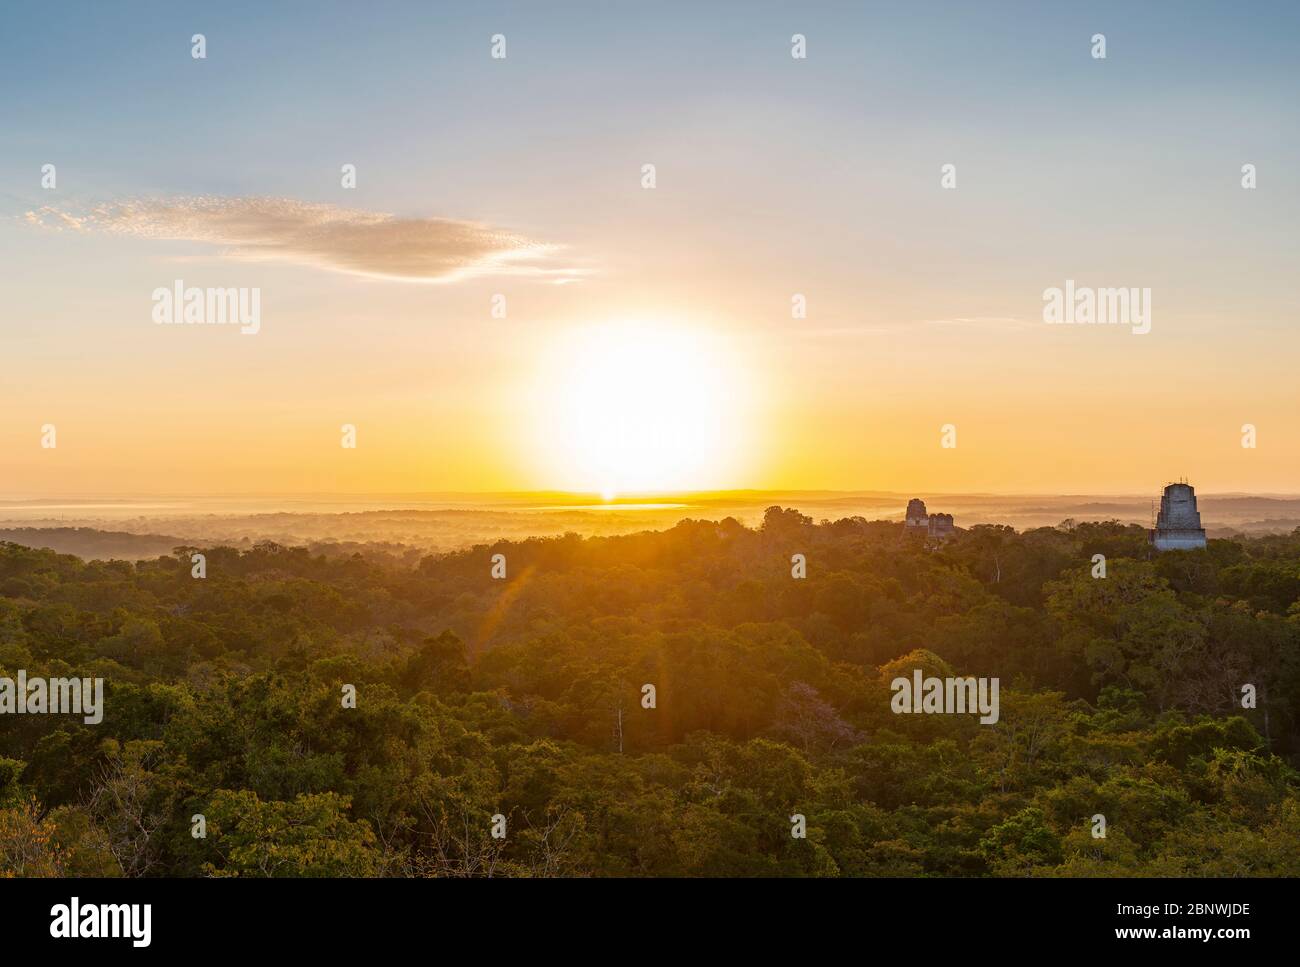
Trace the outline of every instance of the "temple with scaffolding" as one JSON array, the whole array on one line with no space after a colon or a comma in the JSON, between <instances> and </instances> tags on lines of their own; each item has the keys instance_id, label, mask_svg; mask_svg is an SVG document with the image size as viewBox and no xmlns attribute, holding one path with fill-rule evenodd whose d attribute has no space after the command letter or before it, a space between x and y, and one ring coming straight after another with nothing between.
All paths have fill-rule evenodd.
<instances>
[{"instance_id":1,"label":"temple with scaffolding","mask_svg":"<svg viewBox=\"0 0 1300 967\"><path fill-rule=\"evenodd\" d=\"M1160 504L1160 509L1150 533L1150 540L1156 551L1202 549L1206 547L1206 533L1201 524L1194 488L1185 481L1166 484Z\"/></svg>"}]
</instances>

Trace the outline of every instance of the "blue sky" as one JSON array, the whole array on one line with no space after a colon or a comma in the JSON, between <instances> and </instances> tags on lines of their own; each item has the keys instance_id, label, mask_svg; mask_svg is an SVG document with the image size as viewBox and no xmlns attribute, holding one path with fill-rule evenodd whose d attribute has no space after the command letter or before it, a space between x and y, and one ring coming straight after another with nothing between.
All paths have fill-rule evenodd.
<instances>
[{"instance_id":1,"label":"blue sky","mask_svg":"<svg viewBox=\"0 0 1300 967\"><path fill-rule=\"evenodd\" d=\"M939 142L954 150L977 144L985 155L1040 152L1053 140L1095 137L1099 153L1158 160L1193 144L1209 164L1218 150L1250 149L1279 164L1295 158L1296 38L1300 33L1300 7L1294 4L1086 4L908 4L440 4L426 3L6 4L0 79L11 93L2 106L7 188L36 160L58 155L73 176L105 191L310 191L323 155L338 154L383 168L362 182L380 203L409 205L416 181L426 185L426 206L479 205L501 195L498 179L513 169L590 176L621 151L637 153L693 116L710 116L727 134L750 133L750 149L783 130L840 136L858 160L884 166L898 145ZM807 63L773 63L795 31L810 37ZM1102 71L1087 55L1087 36L1108 34L1109 58ZM192 62L187 38L197 31L208 36L209 59ZM508 36L507 62L484 57L490 35ZM332 190L334 179L322 174L317 195ZM1180 167L1196 169L1198 160L1177 154Z\"/></svg>"}]
</instances>

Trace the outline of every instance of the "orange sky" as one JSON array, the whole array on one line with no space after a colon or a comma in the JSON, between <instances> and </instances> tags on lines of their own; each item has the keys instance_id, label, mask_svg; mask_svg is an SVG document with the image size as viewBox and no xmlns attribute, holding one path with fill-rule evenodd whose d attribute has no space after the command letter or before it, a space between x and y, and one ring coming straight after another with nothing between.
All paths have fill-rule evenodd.
<instances>
[{"instance_id":1,"label":"orange sky","mask_svg":"<svg viewBox=\"0 0 1300 967\"><path fill-rule=\"evenodd\" d=\"M0 495L32 494L838 488L939 492L1148 493L1183 475L1202 491L1298 492L1296 254L1294 51L1248 17L1215 27L1216 55L1204 56L1205 24L1132 9L1112 21L1111 59L1089 58L1087 16L1033 8L995 32L978 10L956 7L938 24L917 13L859 24L845 11L804 13L809 58L791 61L785 18L767 10L739 37L722 16L699 10L690 32L630 8L572 34L537 13L516 13L509 61L461 38L494 33L470 11L435 59L391 56L404 27L381 17L352 28L266 12L259 31L197 63L159 48L183 24L160 21L126 35L109 14L86 13L119 38L5 107L11 140L0 158L4 311L0 381ZM1066 282L1151 289L1152 331L1044 323L1043 291ZM260 289L261 329L154 324L152 292L179 279L192 286ZM73 27L39 18L27 26L23 61L62 56ZM360 81L331 74L319 50L341 50L367 69ZM1258 188L1242 189L1242 163L1258 166ZM357 449L340 447L341 424L357 426ZM44 424L57 427L57 449L40 447ZM357 187L343 187L341 164L356 163ZM956 189L941 187L941 166L956 165ZM104 95L91 105L75 94L91 82ZM44 164L57 164L57 187L41 187ZM939 446L944 424L956 426L957 447ZM1257 447L1240 446L1245 423L1257 427ZM807 297L806 317L791 317L794 294Z\"/></svg>"}]
</instances>

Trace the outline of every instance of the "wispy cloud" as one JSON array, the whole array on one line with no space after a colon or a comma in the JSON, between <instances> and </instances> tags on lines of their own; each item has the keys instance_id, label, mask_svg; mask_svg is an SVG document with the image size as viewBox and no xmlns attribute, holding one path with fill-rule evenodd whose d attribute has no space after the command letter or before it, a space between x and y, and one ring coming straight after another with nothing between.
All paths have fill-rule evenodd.
<instances>
[{"instance_id":1,"label":"wispy cloud","mask_svg":"<svg viewBox=\"0 0 1300 967\"><path fill-rule=\"evenodd\" d=\"M558 246L543 244L512 232L480 223L440 218L411 218L281 198L200 196L135 200L98 205L80 211L48 206L25 213L26 222L49 229L104 233L140 239L200 242L220 247L224 257L256 261L282 261L370 277L423 282L447 282L472 276L497 274L534 275L553 281L572 281L585 272L555 264Z\"/></svg>"},{"instance_id":2,"label":"wispy cloud","mask_svg":"<svg viewBox=\"0 0 1300 967\"><path fill-rule=\"evenodd\" d=\"M989 329L1005 329L1012 330L1032 328L1032 322L1015 317L979 316L970 317L955 317L940 319L931 319L923 321L928 325L953 326L959 327Z\"/></svg>"},{"instance_id":3,"label":"wispy cloud","mask_svg":"<svg viewBox=\"0 0 1300 967\"><path fill-rule=\"evenodd\" d=\"M963 317L936 318L919 320L901 320L869 325L800 328L796 330L800 335L812 337L858 337L874 335L906 333L913 332L919 325L991 330L1020 330L1032 328L1032 323L1017 317L973 316ZM782 329L781 336L787 332Z\"/></svg>"}]
</instances>

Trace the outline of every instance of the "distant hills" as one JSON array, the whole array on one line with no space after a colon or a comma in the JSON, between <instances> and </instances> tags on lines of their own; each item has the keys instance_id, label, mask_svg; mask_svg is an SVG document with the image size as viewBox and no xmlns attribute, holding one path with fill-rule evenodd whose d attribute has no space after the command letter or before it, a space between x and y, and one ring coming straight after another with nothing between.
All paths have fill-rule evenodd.
<instances>
[{"instance_id":1,"label":"distant hills","mask_svg":"<svg viewBox=\"0 0 1300 967\"><path fill-rule=\"evenodd\" d=\"M104 531L89 527L24 527L0 529L0 540L34 548L43 548L77 556L87 560L129 560L150 559L171 554L174 548L188 543L180 538L154 534L137 534L120 531Z\"/></svg>"},{"instance_id":2,"label":"distant hills","mask_svg":"<svg viewBox=\"0 0 1300 967\"><path fill-rule=\"evenodd\" d=\"M567 494L434 495L326 497L148 498L70 503L0 501L0 540L72 554L87 559L151 559L184 545L223 545L245 548L266 540L337 554L363 549L398 555L451 551L495 541L576 533L585 536L606 536L667 529L685 519L721 520L730 517L755 526L769 505L791 506L819 521L855 517L871 520L901 520L910 497L922 497L934 511L952 514L957 528L1000 523L1022 530L1056 526L1065 521L1115 521L1151 526L1151 495L1023 495L810 491L736 491L663 495L628 495L607 504L591 496ZM1300 526L1300 496L1278 495L1200 494L1202 519L1209 537L1289 533Z\"/></svg>"}]
</instances>

